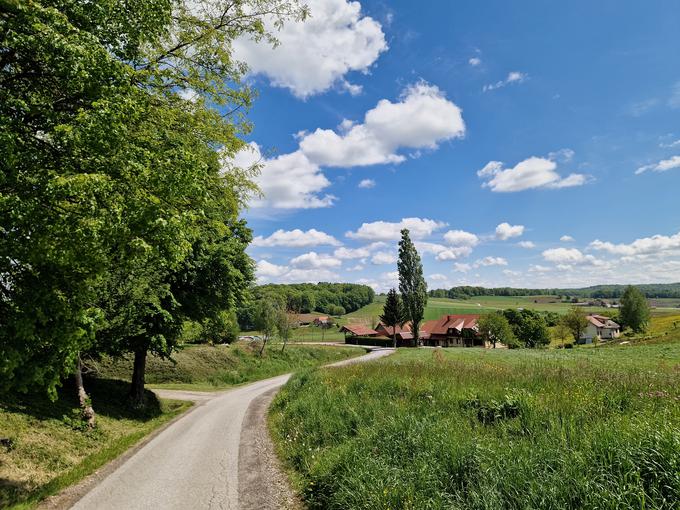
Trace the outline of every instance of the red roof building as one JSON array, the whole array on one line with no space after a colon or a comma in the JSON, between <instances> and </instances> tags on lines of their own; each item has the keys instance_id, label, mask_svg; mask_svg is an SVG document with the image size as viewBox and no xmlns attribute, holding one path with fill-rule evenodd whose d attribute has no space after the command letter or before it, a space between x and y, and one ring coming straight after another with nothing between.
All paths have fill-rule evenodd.
<instances>
[{"instance_id":1,"label":"red roof building","mask_svg":"<svg viewBox=\"0 0 680 510\"><path fill-rule=\"evenodd\" d=\"M438 319L425 322L421 328L425 345L434 346L450 347L477 346L483 346L483 342L479 337L477 330L477 322L480 316L476 314L460 314L456 315L444 315Z\"/></svg>"},{"instance_id":2,"label":"red roof building","mask_svg":"<svg viewBox=\"0 0 680 510\"><path fill-rule=\"evenodd\" d=\"M394 333L396 329L396 338L401 341L408 340L413 340L413 335L411 329L411 324L412 323L408 322L401 326L398 325L394 327L390 326L386 326L381 323L377 324L376 331L381 335L387 337L391 339L394 338ZM422 333L421 336L422 339Z\"/></svg>"},{"instance_id":3,"label":"red roof building","mask_svg":"<svg viewBox=\"0 0 680 510\"><path fill-rule=\"evenodd\" d=\"M344 326L339 330L347 336L371 337L380 336L380 334L376 331L363 325L357 324L349 324Z\"/></svg>"}]
</instances>

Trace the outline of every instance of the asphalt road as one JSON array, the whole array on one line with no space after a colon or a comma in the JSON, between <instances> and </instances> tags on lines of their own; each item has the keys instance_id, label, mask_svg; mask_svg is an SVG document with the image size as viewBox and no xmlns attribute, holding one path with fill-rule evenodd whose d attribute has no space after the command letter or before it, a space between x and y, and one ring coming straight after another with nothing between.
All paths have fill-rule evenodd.
<instances>
[{"instance_id":1,"label":"asphalt road","mask_svg":"<svg viewBox=\"0 0 680 510\"><path fill-rule=\"evenodd\" d=\"M241 442L242 424L248 408L257 397L276 390L288 380L290 374L260 381L217 394L205 394L194 392L159 391L162 397L199 400L201 404L167 428L145 445L71 507L78 510L193 509L239 509L239 447ZM390 354L392 349L375 350L363 356L335 363L341 365L372 360Z\"/></svg>"}]
</instances>

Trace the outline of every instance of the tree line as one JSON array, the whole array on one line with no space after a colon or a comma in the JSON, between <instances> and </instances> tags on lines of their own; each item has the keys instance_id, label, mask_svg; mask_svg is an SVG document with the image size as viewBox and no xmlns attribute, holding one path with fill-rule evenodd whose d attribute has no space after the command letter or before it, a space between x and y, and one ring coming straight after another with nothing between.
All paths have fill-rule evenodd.
<instances>
[{"instance_id":1,"label":"tree line","mask_svg":"<svg viewBox=\"0 0 680 510\"><path fill-rule=\"evenodd\" d=\"M573 289L556 288L548 289L514 288L510 287L490 288L474 286L459 286L448 289L434 289L429 291L429 296L437 298L464 299L482 296L511 296L515 297L526 296L536 296L540 295L603 299L621 299L627 287L626 285L599 285L585 288ZM680 283L672 283L670 284L647 284L635 285L646 298L680 298Z\"/></svg>"},{"instance_id":2,"label":"tree line","mask_svg":"<svg viewBox=\"0 0 680 510\"><path fill-rule=\"evenodd\" d=\"M254 263L244 251L253 236L239 214L257 189L253 179L258 168L238 169L231 162L251 128L245 115L253 100L253 90L242 80L248 68L232 58L232 40L247 36L267 45L276 41L264 28L264 16L278 24L307 15L293 0L214 0L207 9L195 3L160 0L85 2L76 0L42 1L0 0L0 259L0 391L46 390L53 397L65 377L75 375L85 417L92 425L94 417L80 374L83 358L104 355L135 357L130 396L134 405L144 404L144 375L147 353L169 358L178 347L183 324L191 320L211 329L242 303L254 278Z\"/></svg>"},{"instance_id":3,"label":"tree line","mask_svg":"<svg viewBox=\"0 0 680 510\"><path fill-rule=\"evenodd\" d=\"M277 306L293 313L306 313L317 312L335 316L353 312L373 302L375 293L371 287L365 285L345 283L330 283L322 282L315 284L310 283L294 284L270 284L257 286L251 289L251 297L248 303L238 308L237 315L240 328L245 331L257 329L256 324L258 313L262 312L260 303L264 301L275 302Z\"/></svg>"}]
</instances>

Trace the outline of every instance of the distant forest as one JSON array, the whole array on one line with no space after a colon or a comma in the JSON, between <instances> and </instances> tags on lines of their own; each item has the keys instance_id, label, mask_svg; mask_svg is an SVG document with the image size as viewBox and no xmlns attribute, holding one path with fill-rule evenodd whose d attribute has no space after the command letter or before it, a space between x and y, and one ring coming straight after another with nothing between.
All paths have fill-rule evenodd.
<instances>
[{"instance_id":1,"label":"distant forest","mask_svg":"<svg viewBox=\"0 0 680 510\"><path fill-rule=\"evenodd\" d=\"M562 289L558 288L544 289L510 288L511 287L491 288L464 286L454 287L450 289L435 289L429 291L429 296L437 298L466 299L478 296L524 296L551 295L584 298L619 299L628 285L598 285L589 287L573 289ZM647 298L680 298L680 283L672 283L670 284L647 284L635 285Z\"/></svg>"},{"instance_id":2,"label":"distant forest","mask_svg":"<svg viewBox=\"0 0 680 510\"><path fill-rule=\"evenodd\" d=\"M375 294L372 288L365 285L345 283L327 283L323 282L315 284L311 283L293 284L268 284L255 287L253 293L256 299L260 297L273 294L283 297L289 310L307 314L314 311L336 315L352 312L374 301Z\"/></svg>"}]
</instances>

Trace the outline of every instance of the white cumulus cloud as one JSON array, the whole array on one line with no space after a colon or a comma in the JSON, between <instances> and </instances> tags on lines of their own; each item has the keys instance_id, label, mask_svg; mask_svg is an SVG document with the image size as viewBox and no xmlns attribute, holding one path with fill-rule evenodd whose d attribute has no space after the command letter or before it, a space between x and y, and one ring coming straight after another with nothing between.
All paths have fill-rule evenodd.
<instances>
[{"instance_id":1,"label":"white cumulus cloud","mask_svg":"<svg viewBox=\"0 0 680 510\"><path fill-rule=\"evenodd\" d=\"M465 126L460 108L446 98L437 86L420 82L409 87L403 92L399 102L394 103L386 99L380 100L375 107L365 114L364 122L355 124L348 121L343 122L339 132L328 129L318 129L313 132L302 134L300 141L300 149L309 160L320 166L343 167L363 166L388 163L399 163L405 160L405 156L398 153L399 149L406 148L416 149L425 148L435 149L440 142L464 136Z\"/></svg>"},{"instance_id":2,"label":"white cumulus cloud","mask_svg":"<svg viewBox=\"0 0 680 510\"><path fill-rule=\"evenodd\" d=\"M659 161L659 162L639 167L634 174L638 175L648 171L659 172L664 172L673 169L680 168L680 156L674 156L668 159Z\"/></svg>"},{"instance_id":3,"label":"white cumulus cloud","mask_svg":"<svg viewBox=\"0 0 680 510\"><path fill-rule=\"evenodd\" d=\"M625 256L656 255L671 251L680 250L680 231L678 233L670 236L660 235L637 239L629 244L623 243L617 244L596 240L590 243L590 247L596 250L605 251L612 254Z\"/></svg>"},{"instance_id":4,"label":"white cumulus cloud","mask_svg":"<svg viewBox=\"0 0 680 510\"><path fill-rule=\"evenodd\" d=\"M507 222L503 222L497 226L495 232L496 238L501 240L505 240L523 235L525 228L523 225L511 225Z\"/></svg>"},{"instance_id":5,"label":"white cumulus cloud","mask_svg":"<svg viewBox=\"0 0 680 510\"><path fill-rule=\"evenodd\" d=\"M555 189L585 185L588 179L586 175L573 173L564 178L556 171L557 163L549 158L531 157L518 163L514 168L504 168L503 163L498 161L490 161L485 167L478 171L477 175L485 181L483 186L490 188L494 192L515 192L537 188L550 188Z\"/></svg>"},{"instance_id":6,"label":"white cumulus cloud","mask_svg":"<svg viewBox=\"0 0 680 510\"><path fill-rule=\"evenodd\" d=\"M342 261L327 254L322 254L312 251L293 258L290 262L291 266L301 269L309 269L336 268L342 266Z\"/></svg>"},{"instance_id":7,"label":"white cumulus cloud","mask_svg":"<svg viewBox=\"0 0 680 510\"><path fill-rule=\"evenodd\" d=\"M288 231L281 229L277 230L268 237L256 236L250 246L259 247L307 247L323 245L338 246L342 244L332 236L326 233L312 228L306 231L299 229L295 229Z\"/></svg>"},{"instance_id":8,"label":"white cumulus cloud","mask_svg":"<svg viewBox=\"0 0 680 510\"><path fill-rule=\"evenodd\" d=\"M251 142L249 146L237 153L232 163L235 167L248 168L255 164L261 165L261 171L255 180L264 196L253 199L249 205L255 208L269 207L283 209L306 209L328 207L335 203L336 197L329 194L322 194L323 190L330 186L330 182L316 164L309 161L303 153L297 151L270 159L263 157L258 144Z\"/></svg>"},{"instance_id":9,"label":"white cumulus cloud","mask_svg":"<svg viewBox=\"0 0 680 510\"><path fill-rule=\"evenodd\" d=\"M233 45L235 58L248 64L251 73L265 75L273 85L289 89L296 96L302 98L321 93L335 86L354 94L359 93L361 87L350 83L346 77L352 71L367 72L381 54L388 48L380 23L368 16L362 16L360 2L343 0L306 0L311 16L304 22L286 22L279 31L273 24L273 18L265 18L265 26L274 33L280 44L273 48L266 44L247 38L239 38Z\"/></svg>"},{"instance_id":10,"label":"white cumulus cloud","mask_svg":"<svg viewBox=\"0 0 680 510\"><path fill-rule=\"evenodd\" d=\"M519 246L526 249L532 249L536 247L536 245L534 242L530 241L521 241L518 243L518 247Z\"/></svg>"},{"instance_id":11,"label":"white cumulus cloud","mask_svg":"<svg viewBox=\"0 0 680 510\"><path fill-rule=\"evenodd\" d=\"M605 261L601 259L598 259L592 255L582 253L581 251L575 248L565 248L561 247L546 250L542 252L543 258L547 261L555 263L559 269L566 270L571 270L571 265L581 265L601 267L607 267L609 264Z\"/></svg>"},{"instance_id":12,"label":"white cumulus cloud","mask_svg":"<svg viewBox=\"0 0 680 510\"><path fill-rule=\"evenodd\" d=\"M565 242L573 242L574 240L574 238L572 236L568 235L564 235L560 237L560 241Z\"/></svg>"},{"instance_id":13,"label":"white cumulus cloud","mask_svg":"<svg viewBox=\"0 0 680 510\"><path fill-rule=\"evenodd\" d=\"M471 248L475 246L480 242L478 236L472 233L461 230L449 230L443 236L446 243L451 246L457 247L466 246Z\"/></svg>"},{"instance_id":14,"label":"white cumulus cloud","mask_svg":"<svg viewBox=\"0 0 680 510\"><path fill-rule=\"evenodd\" d=\"M371 263L375 265L392 264L396 263L397 259L396 255L394 253L386 251L380 251L375 253L371 259Z\"/></svg>"},{"instance_id":15,"label":"white cumulus cloud","mask_svg":"<svg viewBox=\"0 0 680 510\"><path fill-rule=\"evenodd\" d=\"M410 217L412 218L404 218L398 222L377 221L368 223L363 223L356 232L347 232L346 236L350 238L374 241L387 241L400 239L402 229L408 229L412 238L419 239L431 235L433 232L446 226L445 223L425 218Z\"/></svg>"},{"instance_id":16,"label":"white cumulus cloud","mask_svg":"<svg viewBox=\"0 0 680 510\"><path fill-rule=\"evenodd\" d=\"M423 255L430 253L436 255L436 260L442 261L453 260L470 255L474 245L447 246L436 243L417 241L415 244L417 250Z\"/></svg>"},{"instance_id":17,"label":"white cumulus cloud","mask_svg":"<svg viewBox=\"0 0 680 510\"><path fill-rule=\"evenodd\" d=\"M473 265L474 268L485 266L483 267L494 266L507 266L508 264L507 260L502 257L498 257L488 256L481 259L478 259Z\"/></svg>"},{"instance_id":18,"label":"white cumulus cloud","mask_svg":"<svg viewBox=\"0 0 680 510\"><path fill-rule=\"evenodd\" d=\"M362 189L370 189L375 187L376 185L376 181L372 179L364 179L359 182L358 187Z\"/></svg>"}]
</instances>

